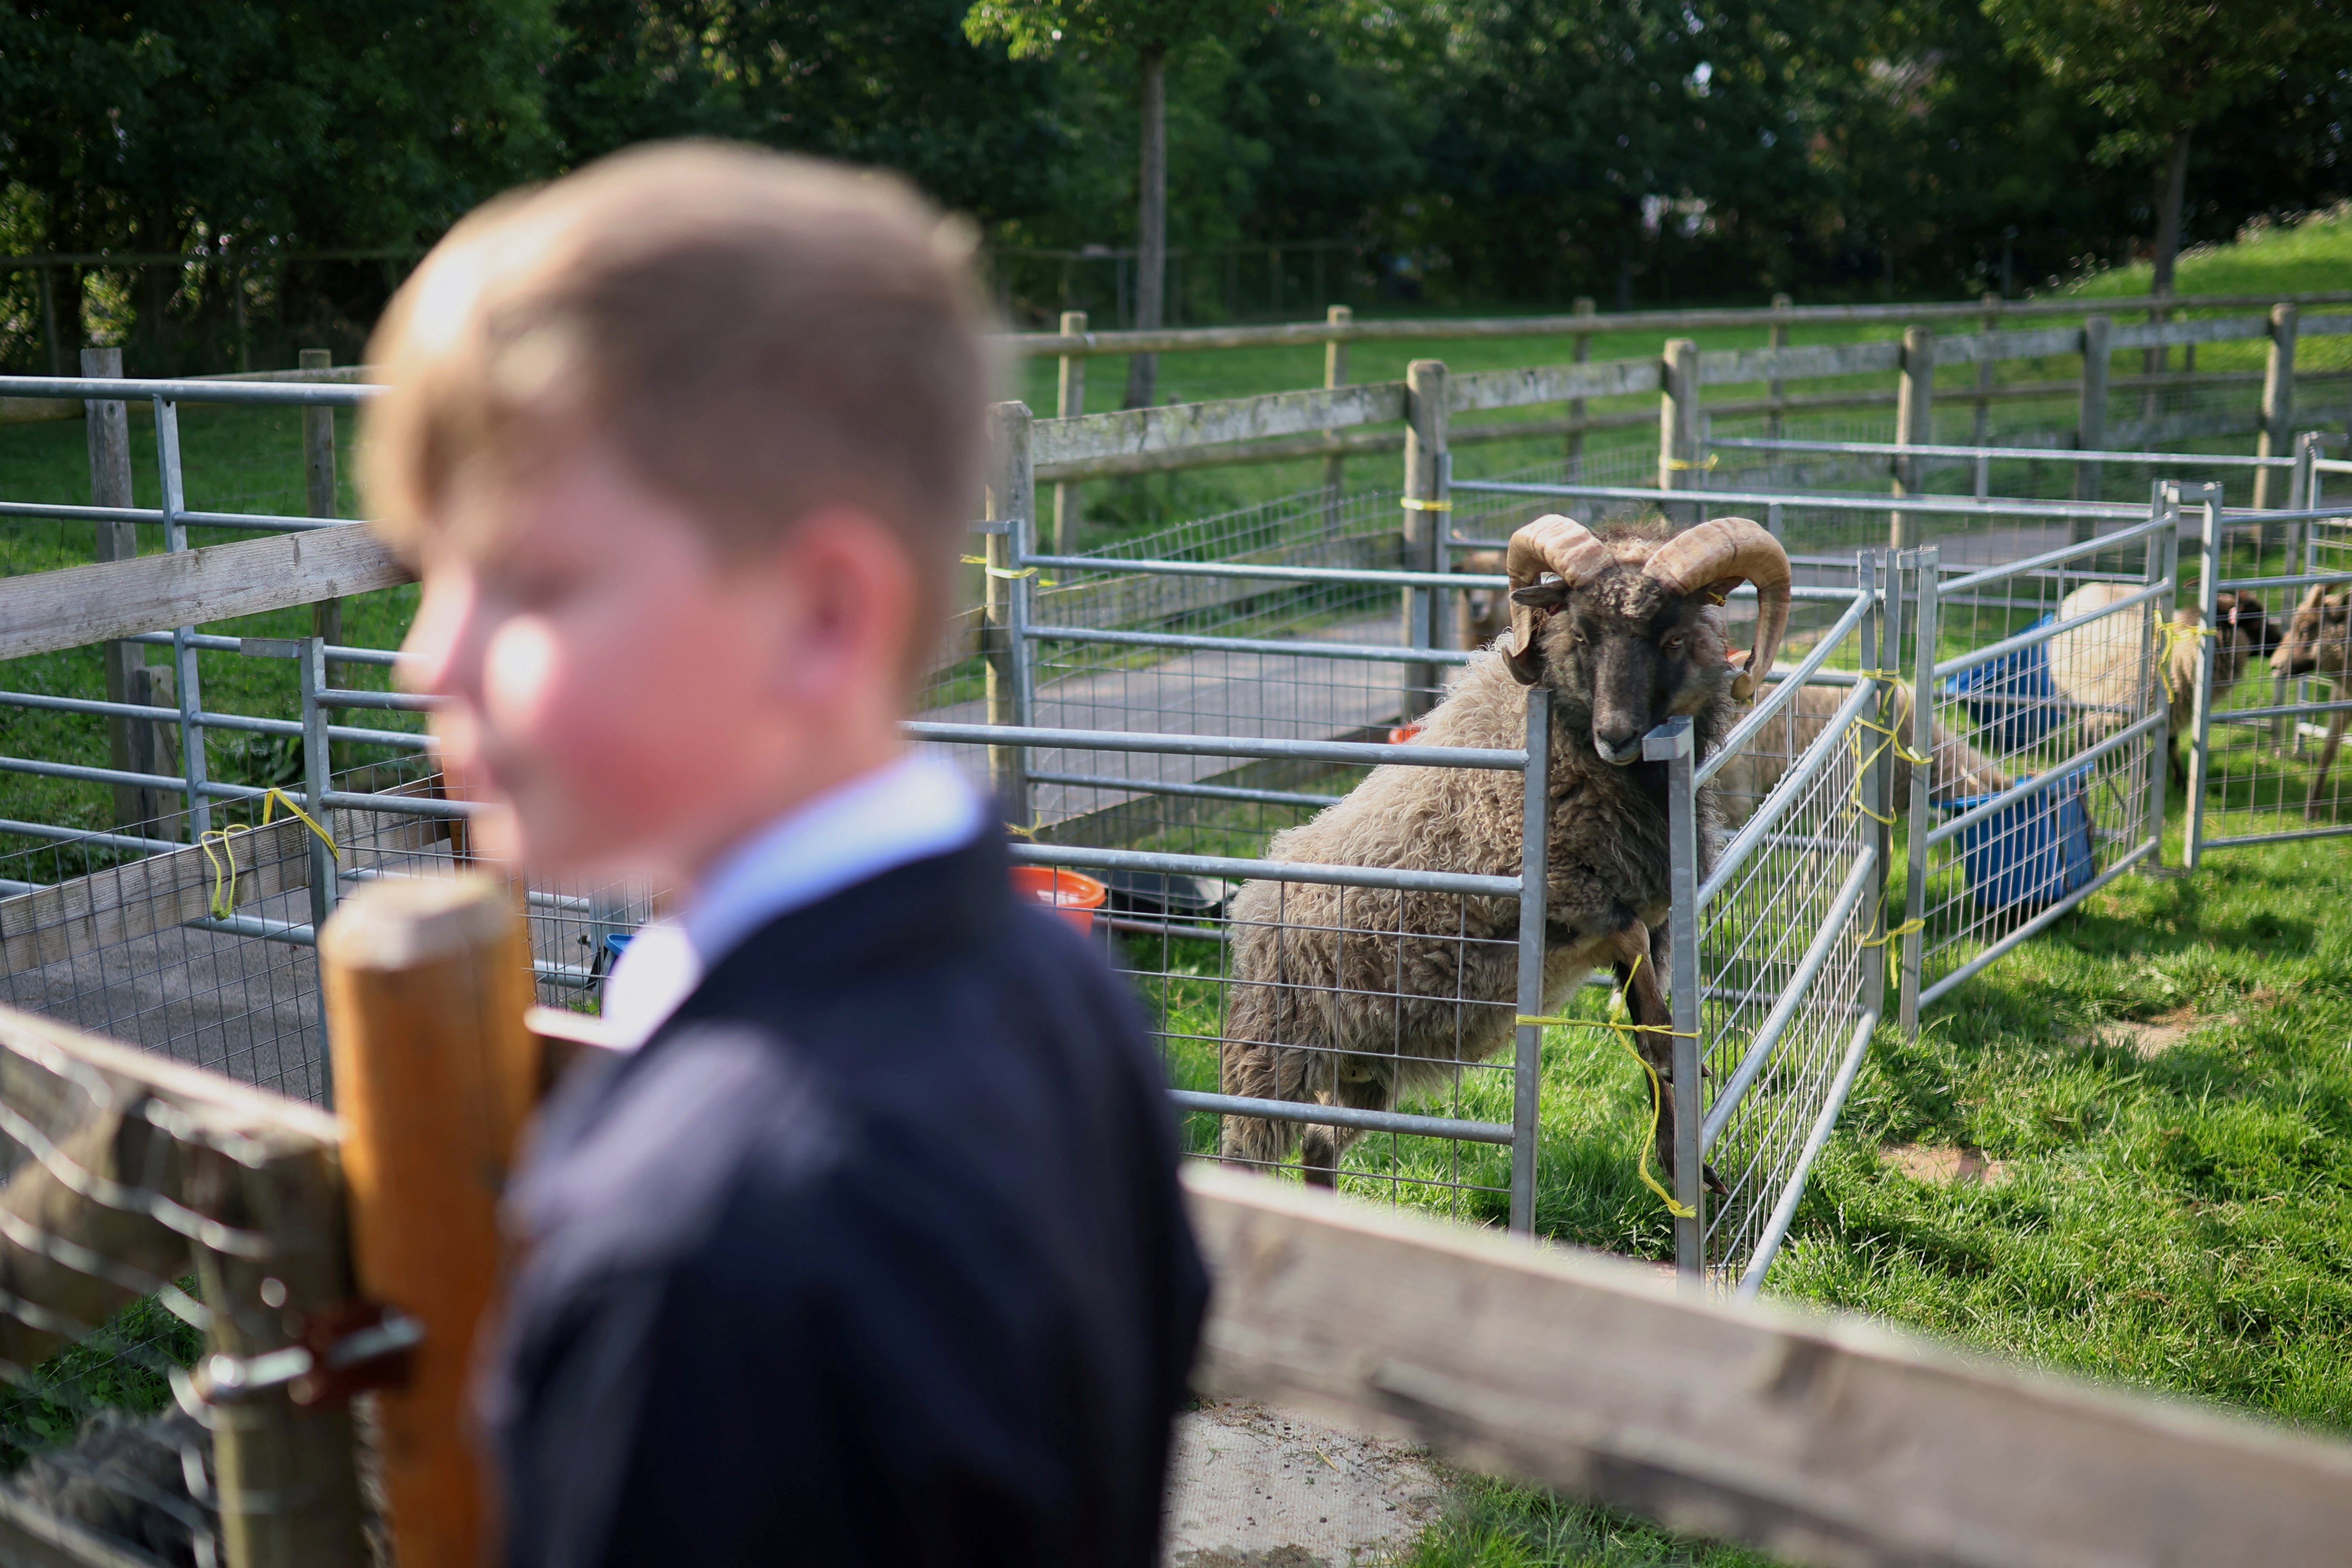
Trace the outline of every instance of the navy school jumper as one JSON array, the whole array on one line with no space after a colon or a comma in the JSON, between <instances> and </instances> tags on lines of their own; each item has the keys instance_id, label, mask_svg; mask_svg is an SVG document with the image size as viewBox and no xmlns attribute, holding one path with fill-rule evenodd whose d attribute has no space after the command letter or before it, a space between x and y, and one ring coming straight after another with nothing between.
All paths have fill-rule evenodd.
<instances>
[{"instance_id":1,"label":"navy school jumper","mask_svg":"<svg viewBox=\"0 0 2352 1568\"><path fill-rule=\"evenodd\" d=\"M503 1326L483 1372L482 1406L504 1492L505 1562L519 1568L618 1564L1105 1565L1152 1568L1173 1414L1182 1403L1208 1288L1178 1190L1172 1112L1136 1005L1114 975L1057 917L1012 896L1002 843L988 836L963 849L899 868L772 921L724 959L639 1052L567 1080L545 1111L506 1209L514 1258Z\"/></svg>"}]
</instances>

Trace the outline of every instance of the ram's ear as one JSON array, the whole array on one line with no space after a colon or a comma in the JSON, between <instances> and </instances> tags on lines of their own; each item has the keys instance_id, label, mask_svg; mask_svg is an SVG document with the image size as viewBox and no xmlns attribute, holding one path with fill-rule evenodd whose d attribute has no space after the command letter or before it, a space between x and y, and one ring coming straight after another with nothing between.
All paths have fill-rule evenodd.
<instances>
[{"instance_id":1,"label":"ram's ear","mask_svg":"<svg viewBox=\"0 0 2352 1568\"><path fill-rule=\"evenodd\" d=\"M1507 664L1515 679L1526 687L1537 684L1541 678L1542 661L1538 642L1543 625L1564 606L1571 591L1569 584L1555 575L1511 591L1513 633L1505 650Z\"/></svg>"}]
</instances>

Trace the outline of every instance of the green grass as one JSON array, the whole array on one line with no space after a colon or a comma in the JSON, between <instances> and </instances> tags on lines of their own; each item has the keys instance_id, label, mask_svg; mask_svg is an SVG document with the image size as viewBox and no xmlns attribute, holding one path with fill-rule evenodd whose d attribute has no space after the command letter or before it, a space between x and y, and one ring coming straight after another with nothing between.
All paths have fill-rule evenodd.
<instances>
[{"instance_id":1,"label":"green grass","mask_svg":"<svg viewBox=\"0 0 2352 1568\"><path fill-rule=\"evenodd\" d=\"M202 1334L150 1298L131 1301L88 1339L48 1357L28 1375L0 1387L0 1474L14 1470L34 1453L72 1440L89 1414L97 1408L119 1408L147 1415L163 1408L173 1399L164 1369L168 1365L193 1366L202 1351ZM182 1280L182 1289L194 1290L195 1281Z\"/></svg>"},{"instance_id":2,"label":"green grass","mask_svg":"<svg viewBox=\"0 0 2352 1568\"><path fill-rule=\"evenodd\" d=\"M1869 1313L1953 1344L2138 1390L2201 1400L2329 1435L2352 1434L2352 841L2337 839L2218 851L2191 878L2125 878L1931 1011L1916 1040L1890 1026L1874 1040L1840 1125L1815 1168L1767 1294L1790 1303ZM1466 1477L1446 1516L1406 1556L1412 1566L1747 1564L1748 1552L1671 1538L1649 1526L1536 1491ZM1557 1163L1559 1107L1548 1103L1540 1215L1549 1235L1607 1244L1580 1169ZM1997 1184L1944 1185L1909 1176L1885 1152L1899 1145L1971 1148L1999 1165ZM1625 1183L1629 1144L1603 1140L1636 1251L1658 1226L1654 1201ZM2166 1049L2143 1056L2123 1031L2154 1018L2180 1033ZM1567 1088L1555 1031L1545 1053L1548 1102ZM1614 1136L1622 1141L1630 1085L1616 1083ZM2299 816L2248 826L2302 826Z\"/></svg>"},{"instance_id":3,"label":"green grass","mask_svg":"<svg viewBox=\"0 0 2352 1568\"><path fill-rule=\"evenodd\" d=\"M2175 286L2177 293L2274 295L2352 289L2352 205L2339 205L2294 223L2261 226L2230 243L2194 247L2178 258ZM2086 299L2146 294L2152 285L2152 263L2106 269L2068 291Z\"/></svg>"}]
</instances>

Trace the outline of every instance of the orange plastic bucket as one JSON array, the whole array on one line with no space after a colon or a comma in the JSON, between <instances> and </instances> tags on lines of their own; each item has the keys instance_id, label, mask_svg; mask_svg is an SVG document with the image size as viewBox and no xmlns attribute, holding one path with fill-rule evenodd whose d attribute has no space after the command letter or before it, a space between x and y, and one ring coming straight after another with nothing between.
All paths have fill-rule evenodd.
<instances>
[{"instance_id":1,"label":"orange plastic bucket","mask_svg":"<svg viewBox=\"0 0 2352 1568\"><path fill-rule=\"evenodd\" d=\"M1422 726L1416 723L1392 727L1388 732L1388 744L1401 745L1412 742L1422 731Z\"/></svg>"},{"instance_id":2,"label":"orange plastic bucket","mask_svg":"<svg viewBox=\"0 0 2352 1568\"><path fill-rule=\"evenodd\" d=\"M1106 903L1108 889L1102 881L1074 871L1054 868L1026 865L1012 867L1010 875L1016 896L1051 909L1083 934L1091 931L1094 913Z\"/></svg>"}]
</instances>

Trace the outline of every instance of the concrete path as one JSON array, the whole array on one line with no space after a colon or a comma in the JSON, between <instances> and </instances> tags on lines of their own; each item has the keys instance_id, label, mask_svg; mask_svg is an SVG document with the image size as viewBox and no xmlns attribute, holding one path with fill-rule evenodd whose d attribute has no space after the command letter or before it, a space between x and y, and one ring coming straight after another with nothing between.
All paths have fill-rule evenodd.
<instances>
[{"instance_id":1,"label":"concrete path","mask_svg":"<svg viewBox=\"0 0 2352 1568\"><path fill-rule=\"evenodd\" d=\"M1401 1556L1437 1517L1445 1499L1444 1483L1426 1458L1404 1445L1349 1433L1254 1403L1213 1404L1181 1418L1167 1509L1164 1560L1170 1568L1349 1568Z\"/></svg>"},{"instance_id":2,"label":"concrete path","mask_svg":"<svg viewBox=\"0 0 2352 1568\"><path fill-rule=\"evenodd\" d=\"M1042 679L1034 721L1041 727L1318 741L1393 722L1402 707L1402 665L1322 658L1203 652L1173 656L1146 668ZM1072 751L1047 747L1032 752L1034 773L1188 784L1238 766L1234 758ZM1037 816L1047 823L1137 799L1136 792L1104 786L1039 784L1034 794ZM1395 616L1319 627L1311 636L1315 641L1396 646L1399 628ZM936 722L985 723L985 703L970 701L927 710L919 717ZM986 780L985 750L977 746L938 747L979 784Z\"/></svg>"}]
</instances>

